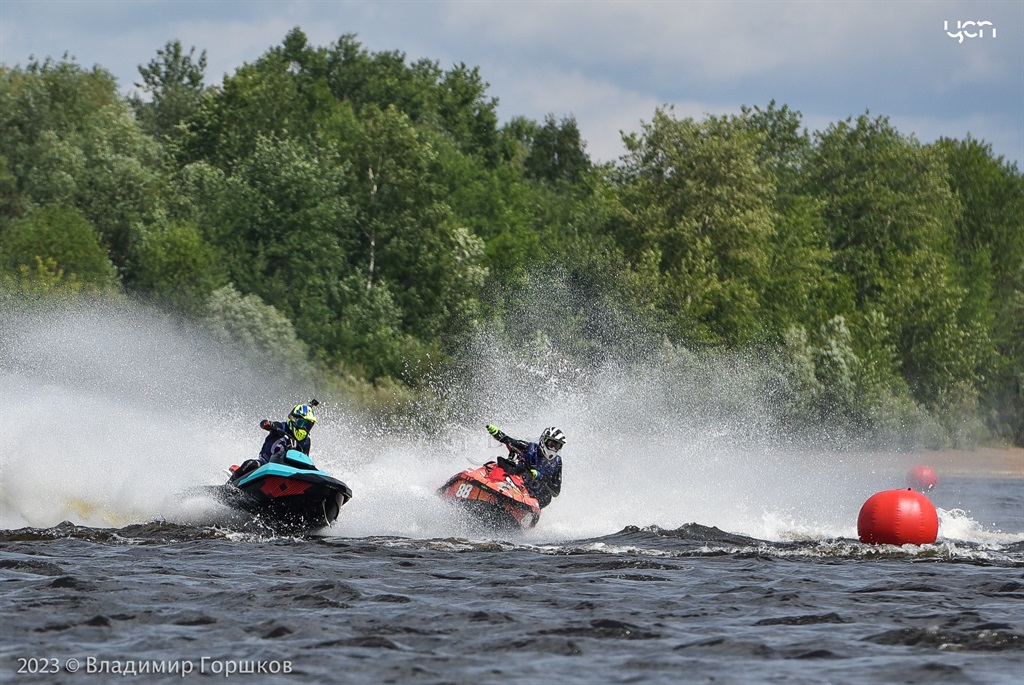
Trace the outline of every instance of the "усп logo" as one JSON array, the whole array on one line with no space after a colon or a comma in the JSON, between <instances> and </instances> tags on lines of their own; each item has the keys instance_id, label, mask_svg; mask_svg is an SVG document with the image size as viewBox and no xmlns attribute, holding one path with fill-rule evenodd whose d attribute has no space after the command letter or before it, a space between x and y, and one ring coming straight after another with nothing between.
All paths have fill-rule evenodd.
<instances>
[{"instance_id":1,"label":"\u0443\u0441\u043f logo","mask_svg":"<svg viewBox=\"0 0 1024 685\"><path fill-rule=\"evenodd\" d=\"M965 38L981 38L985 37L985 26L991 26L991 37L996 38L996 29L991 21L957 21L957 33L949 32L949 21L944 21L944 29L949 37L957 38L958 42L962 44ZM972 33L968 30L976 27L977 31Z\"/></svg>"}]
</instances>

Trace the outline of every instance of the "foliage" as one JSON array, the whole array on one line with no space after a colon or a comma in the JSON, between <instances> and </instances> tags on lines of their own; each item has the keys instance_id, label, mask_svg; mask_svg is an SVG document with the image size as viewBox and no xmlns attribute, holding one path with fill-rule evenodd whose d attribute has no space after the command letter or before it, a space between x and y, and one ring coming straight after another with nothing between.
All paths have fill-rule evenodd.
<instances>
[{"instance_id":1,"label":"foliage","mask_svg":"<svg viewBox=\"0 0 1024 685\"><path fill-rule=\"evenodd\" d=\"M208 329L216 340L235 349L252 360L263 365L267 371L285 379L294 380L305 378L310 372L306 346L297 336L291 321L272 306L266 304L256 295L243 295L230 284L214 291L208 298L204 320Z\"/></svg>"},{"instance_id":2,"label":"foliage","mask_svg":"<svg viewBox=\"0 0 1024 685\"><path fill-rule=\"evenodd\" d=\"M115 289L118 283L116 270L91 223L77 210L55 205L51 205L30 212L22 218L9 222L0 235L0 260L11 272L28 268L28 273L42 274L46 271L64 274L59 280L65 279L100 289Z\"/></svg>"},{"instance_id":3,"label":"foliage","mask_svg":"<svg viewBox=\"0 0 1024 685\"><path fill-rule=\"evenodd\" d=\"M765 249L775 231L773 208L774 178L756 162L761 139L726 117L711 117L699 123L691 119L676 120L668 111L658 110L652 122L643 124L641 133L624 138L628 152L622 167L624 204L632 215L626 232L618 237L629 259L656 265L655 282L651 284L664 314L672 319L675 336L701 343L739 343L756 335L764 305L760 295L768 280L769 255Z\"/></svg>"},{"instance_id":4,"label":"foliage","mask_svg":"<svg viewBox=\"0 0 1024 685\"><path fill-rule=\"evenodd\" d=\"M936 445L1024 439L1024 177L981 141L944 139L927 146L867 112L809 134L800 113L778 103L742 108L738 115L681 119L665 108L624 138L627 153L615 163L594 166L574 116L498 121L497 102L478 68L367 50L351 34L318 48L296 27L281 42L210 89L203 84L207 53L171 40L140 71L139 93L122 98L110 73L98 66L87 71L68 58L0 68L0 280L4 297L62 297L83 291L124 292L206 322L215 338L262 362L271 374L318 384L397 424L440 424L450 400L432 390L434 380L456 378L471 365L472 338L484 327L503 347L574 369L649 358L668 348L678 360L749 355L764 367L763 388L786 434Z\"/></svg>"},{"instance_id":5,"label":"foliage","mask_svg":"<svg viewBox=\"0 0 1024 685\"><path fill-rule=\"evenodd\" d=\"M960 321L966 291L958 284L952 262L954 221L962 209L948 184L941 156L900 133L883 117L872 119L865 115L836 124L817 136L817 145L809 157L804 182L807 192L822 203L832 261L832 270L846 279L855 311L845 312L856 319L857 313L878 309L889 323L901 370L918 400L932 405L955 386L958 379L971 379L976 363L967 328Z\"/></svg>"},{"instance_id":6,"label":"foliage","mask_svg":"<svg viewBox=\"0 0 1024 685\"><path fill-rule=\"evenodd\" d=\"M0 288L3 292L0 302L10 297L16 300L25 300L45 297L57 299L76 296L87 287L74 273L69 274L59 267L53 258L45 259L35 256L35 269L26 264L19 264L16 272L0 274Z\"/></svg>"},{"instance_id":7,"label":"foliage","mask_svg":"<svg viewBox=\"0 0 1024 685\"><path fill-rule=\"evenodd\" d=\"M1024 407L1020 401L1024 374L1024 312L1020 309L1024 296L1024 197L1024 178L1015 166L993 156L991 146L968 137L965 141L942 139L936 144L947 164L950 186L964 208L956 223L956 244L954 249L966 295L960 321L971 331L970 341L978 361L975 375L983 392L979 400L992 430L1006 439L1024 443Z\"/></svg>"},{"instance_id":8,"label":"foliage","mask_svg":"<svg viewBox=\"0 0 1024 685\"><path fill-rule=\"evenodd\" d=\"M226 282L223 271L213 251L195 227L175 224L146 229L136 241L133 251L129 274L125 279L133 291L146 296L159 299L180 311L193 315L199 314L213 290Z\"/></svg>"},{"instance_id":9,"label":"foliage","mask_svg":"<svg viewBox=\"0 0 1024 685\"><path fill-rule=\"evenodd\" d=\"M142 129L151 135L173 138L179 137L177 126L190 119L200 106L204 96L203 78L207 63L205 50L200 53L199 58L194 60L195 48L184 54L180 41L174 40L167 43L164 48L157 51L157 57L147 65L138 67L142 82L134 84L151 97L147 102L140 95L133 95L129 99Z\"/></svg>"},{"instance_id":10,"label":"foliage","mask_svg":"<svg viewBox=\"0 0 1024 685\"><path fill-rule=\"evenodd\" d=\"M118 94L114 78L99 66L86 73L74 61L30 63L25 70L0 67L0 150L6 156L10 170L18 180L24 203L38 206L55 204L76 208L98 229L115 265L121 267L128 261L132 226L151 221L160 203L159 147L138 128L127 102Z\"/></svg>"}]
</instances>

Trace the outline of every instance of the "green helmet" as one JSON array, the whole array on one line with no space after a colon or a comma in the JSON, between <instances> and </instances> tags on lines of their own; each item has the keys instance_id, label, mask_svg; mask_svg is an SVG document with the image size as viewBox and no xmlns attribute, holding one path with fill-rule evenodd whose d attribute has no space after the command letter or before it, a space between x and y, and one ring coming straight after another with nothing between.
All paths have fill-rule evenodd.
<instances>
[{"instance_id":1,"label":"green helmet","mask_svg":"<svg viewBox=\"0 0 1024 685\"><path fill-rule=\"evenodd\" d=\"M295 439L300 441L305 439L316 422L317 418L311 406L303 404L294 407L288 417L287 422L288 427Z\"/></svg>"}]
</instances>

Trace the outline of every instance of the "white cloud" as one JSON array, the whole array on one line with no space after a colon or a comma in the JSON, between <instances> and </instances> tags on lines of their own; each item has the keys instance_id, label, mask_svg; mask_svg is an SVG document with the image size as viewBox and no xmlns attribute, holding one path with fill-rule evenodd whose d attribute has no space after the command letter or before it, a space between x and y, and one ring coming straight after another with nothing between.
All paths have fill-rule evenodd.
<instances>
[{"instance_id":1,"label":"white cloud","mask_svg":"<svg viewBox=\"0 0 1024 685\"><path fill-rule=\"evenodd\" d=\"M623 152L620 131L637 131L641 119L650 119L656 107L662 104L648 94L623 88L613 82L588 78L578 71L567 72L549 67L538 70L530 81L518 80L513 71L503 70L497 74L497 81L492 80L495 92L500 93L499 112L503 120L529 111L529 117L539 121L549 114L560 120L568 115L575 118L586 145L587 152L595 162L616 160Z\"/></svg>"},{"instance_id":2,"label":"white cloud","mask_svg":"<svg viewBox=\"0 0 1024 685\"><path fill-rule=\"evenodd\" d=\"M24 64L29 55L58 57L69 50L87 67L98 63L113 72L127 91L138 78L137 66L148 62L169 39L208 52L208 82L213 83L280 43L291 28L299 25L314 46L329 46L345 33L354 33L370 52L393 50L437 61L445 68L459 62L478 67L500 102L503 120L518 114L540 120L547 114L575 116L593 157L607 161L622 153L618 130L634 131L661 105L674 102L681 117L736 112L741 104L764 105L772 98L826 124L867 110L958 138L969 124L973 135L993 143L997 152L1020 160L1024 91L1020 76L1024 53L1024 33L1019 2L795 2L631 0L527 0L380 2L177 0L173 2L116 2L109 0L0 0L0 59L5 65ZM942 21L985 17L1000 27L999 39L960 44L944 34Z\"/></svg>"}]
</instances>

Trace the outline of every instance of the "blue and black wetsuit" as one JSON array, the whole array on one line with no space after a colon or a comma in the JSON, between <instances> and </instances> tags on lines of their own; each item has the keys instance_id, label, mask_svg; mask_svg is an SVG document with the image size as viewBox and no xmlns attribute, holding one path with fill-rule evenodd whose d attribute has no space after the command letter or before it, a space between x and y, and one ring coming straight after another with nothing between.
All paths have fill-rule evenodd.
<instances>
[{"instance_id":1,"label":"blue and black wetsuit","mask_svg":"<svg viewBox=\"0 0 1024 685\"><path fill-rule=\"evenodd\" d=\"M296 440L289 430L287 424L282 422L264 420L260 423L260 427L269 432L257 458L244 461L232 474L230 481L238 481L244 476L270 461L272 457L285 452L290 449L297 449L308 456L311 446L311 442L308 436L300 441Z\"/></svg>"},{"instance_id":2,"label":"blue and black wetsuit","mask_svg":"<svg viewBox=\"0 0 1024 685\"><path fill-rule=\"evenodd\" d=\"M545 459L540 453L537 443L518 440L498 431L494 438L504 444L515 459L502 461L507 462L511 469L506 469L523 476L525 484L531 495L537 499L539 505L543 508L549 505L553 498L560 495L562 475L562 458L557 455L552 459ZM533 478L529 471L537 471L537 476ZM501 464L504 468L507 464Z\"/></svg>"},{"instance_id":3,"label":"blue and black wetsuit","mask_svg":"<svg viewBox=\"0 0 1024 685\"><path fill-rule=\"evenodd\" d=\"M267 463L272 456L290 449L295 449L309 456L311 442L308 436L300 441L296 440L289 430L286 423L274 421L268 421L260 425L269 433L261 449L258 460L261 465Z\"/></svg>"}]
</instances>

